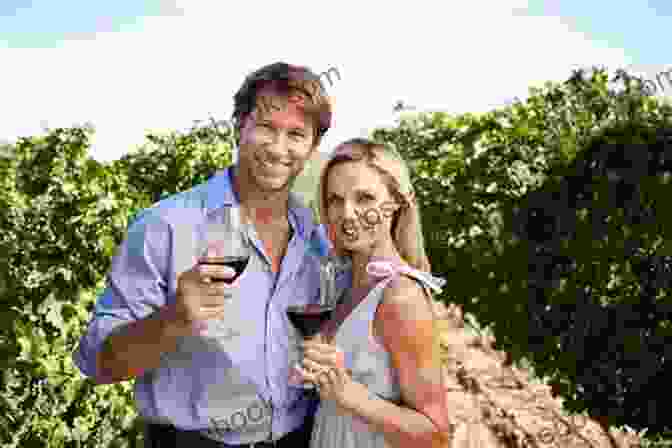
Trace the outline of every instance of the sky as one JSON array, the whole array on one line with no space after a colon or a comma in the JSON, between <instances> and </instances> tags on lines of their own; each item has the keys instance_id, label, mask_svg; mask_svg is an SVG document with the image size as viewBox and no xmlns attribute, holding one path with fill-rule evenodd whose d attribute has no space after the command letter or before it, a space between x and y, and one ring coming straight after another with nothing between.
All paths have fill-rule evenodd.
<instances>
[{"instance_id":1,"label":"sky","mask_svg":"<svg viewBox=\"0 0 672 448\"><path fill-rule=\"evenodd\" d=\"M227 2L204 0L117 0L110 2L63 0L0 0L0 141L42 133L44 128L65 127L88 122L96 128L91 155L102 162L116 159L143 143L145 132L188 129L194 121L209 118L228 119L232 111L232 97L248 73L268 63L280 61L309 66L318 74L335 68L338 72L326 86L334 102L334 122L320 149L327 151L346 138L366 135L372 128L394 124L393 105L400 100L419 111L484 112L517 97L524 98L530 86L567 79L574 68L602 65L610 69L632 68L649 77L669 68L667 34L671 24L672 4L662 0L621 2L616 6L603 0L581 1L472 0L468 2L440 2L420 0L409 2L356 1L321 2L298 0L291 2ZM672 95L670 86L659 94Z\"/></svg>"}]
</instances>

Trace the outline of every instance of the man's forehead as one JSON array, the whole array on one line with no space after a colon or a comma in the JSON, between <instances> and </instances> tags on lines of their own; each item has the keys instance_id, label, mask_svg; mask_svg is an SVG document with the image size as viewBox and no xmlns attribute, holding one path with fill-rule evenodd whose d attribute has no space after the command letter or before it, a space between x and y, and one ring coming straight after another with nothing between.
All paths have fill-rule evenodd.
<instances>
[{"instance_id":1,"label":"man's forehead","mask_svg":"<svg viewBox=\"0 0 672 448\"><path fill-rule=\"evenodd\" d=\"M272 89L264 89L259 91L256 97L256 105L266 105L270 103L275 104L280 104L284 105L288 103L293 103L299 105L305 106L306 101L310 100L307 94L300 89L290 88L287 92L282 92Z\"/></svg>"},{"instance_id":2,"label":"man's forehead","mask_svg":"<svg viewBox=\"0 0 672 448\"><path fill-rule=\"evenodd\" d=\"M326 101L325 97L326 93L320 84L319 80L305 79L301 77L296 77L283 82L277 81L269 81L258 90L257 95L264 94L273 94L281 96L297 96L306 101L316 104L322 103Z\"/></svg>"},{"instance_id":3,"label":"man's forehead","mask_svg":"<svg viewBox=\"0 0 672 448\"><path fill-rule=\"evenodd\" d=\"M298 92L287 92L283 94L264 92L257 96L255 112L257 119L268 119L282 126L305 128L311 126L311 122L306 120L306 116L305 95Z\"/></svg>"}]
</instances>

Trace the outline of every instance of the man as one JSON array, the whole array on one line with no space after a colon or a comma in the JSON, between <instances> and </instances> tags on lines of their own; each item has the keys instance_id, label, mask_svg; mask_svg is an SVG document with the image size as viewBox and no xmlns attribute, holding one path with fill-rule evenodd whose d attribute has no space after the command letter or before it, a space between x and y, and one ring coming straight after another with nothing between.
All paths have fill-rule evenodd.
<instances>
[{"instance_id":1,"label":"man","mask_svg":"<svg viewBox=\"0 0 672 448\"><path fill-rule=\"evenodd\" d=\"M331 124L331 106L319 77L308 69L275 62L249 75L235 96L233 120L239 152L237 163L200 185L166 199L143 211L131 226L113 261L106 290L100 297L88 329L74 356L80 370L101 385L135 378L135 402L147 426L147 447L281 447L308 446L316 398L287 383L295 334L284 313L288 305L316 302L319 292L318 255L324 255L328 243L323 228L314 223L310 209L301 206L289 189ZM244 273L232 285L217 280L232 279L234 272L229 267L198 264L198 246L206 229L223 221L235 209L250 225L250 258ZM226 247L208 248L205 256L226 255Z\"/></svg>"}]
</instances>

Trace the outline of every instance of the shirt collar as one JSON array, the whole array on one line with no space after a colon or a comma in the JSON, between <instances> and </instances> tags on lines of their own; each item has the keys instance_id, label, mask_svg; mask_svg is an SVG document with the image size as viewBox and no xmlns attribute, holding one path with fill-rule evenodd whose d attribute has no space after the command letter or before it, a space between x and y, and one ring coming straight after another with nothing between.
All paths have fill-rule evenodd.
<instances>
[{"instance_id":1,"label":"shirt collar","mask_svg":"<svg viewBox=\"0 0 672 448\"><path fill-rule=\"evenodd\" d=\"M216 172L214 176L207 181L206 189L206 206L208 213L226 206L231 206L240 203L233 189L232 165L223 170Z\"/></svg>"},{"instance_id":2,"label":"shirt collar","mask_svg":"<svg viewBox=\"0 0 672 448\"><path fill-rule=\"evenodd\" d=\"M240 201L238 196L234 189L233 176L233 169L238 167L237 163L219 171L208 181L205 189L206 193L206 203L207 213L211 213L214 211L223 207L230 207L234 205L238 205ZM288 205L291 223L295 224L300 234L308 235L312 232L314 225L312 218L312 211L304 206L302 201L294 192L290 191Z\"/></svg>"}]
</instances>

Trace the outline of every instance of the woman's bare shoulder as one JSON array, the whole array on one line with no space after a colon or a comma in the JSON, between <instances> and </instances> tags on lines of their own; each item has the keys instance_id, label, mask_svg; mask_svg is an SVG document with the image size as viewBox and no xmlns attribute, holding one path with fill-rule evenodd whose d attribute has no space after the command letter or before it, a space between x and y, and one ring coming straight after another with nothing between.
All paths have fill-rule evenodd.
<instances>
[{"instance_id":1,"label":"woman's bare shoulder","mask_svg":"<svg viewBox=\"0 0 672 448\"><path fill-rule=\"evenodd\" d=\"M431 320L432 316L432 310L426 296L423 288L418 281L405 275L396 275L385 288L383 292L383 299L380 304L377 315L386 323L390 322L408 320Z\"/></svg>"}]
</instances>

